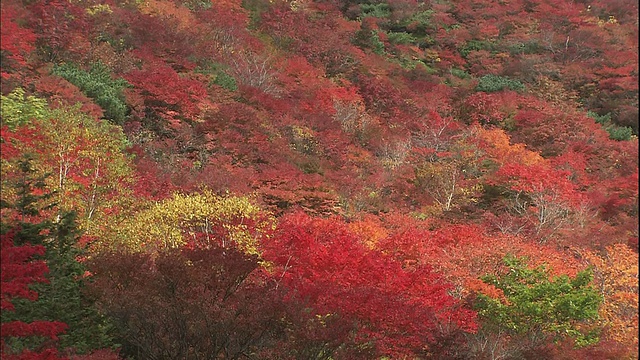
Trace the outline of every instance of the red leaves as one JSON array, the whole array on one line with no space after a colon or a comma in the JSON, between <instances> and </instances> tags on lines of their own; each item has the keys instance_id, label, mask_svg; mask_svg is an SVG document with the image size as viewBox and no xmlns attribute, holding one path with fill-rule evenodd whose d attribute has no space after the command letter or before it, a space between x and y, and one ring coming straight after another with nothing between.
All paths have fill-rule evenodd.
<instances>
[{"instance_id":1,"label":"red leaves","mask_svg":"<svg viewBox=\"0 0 640 360\"><path fill-rule=\"evenodd\" d=\"M358 330L357 337L342 339L346 343L353 342L355 347L373 341L376 355L397 356L420 353L422 346L439 335L437 328L443 324L471 332L475 326L473 313L458 308L456 301L446 293L450 287L436 275L424 267L415 268L410 271L403 270L401 264L383 254L366 249L360 240L338 218L316 219L297 213L283 218L273 240L265 245L265 259L272 262L274 277L291 292L291 297L307 301L312 315L321 316L331 315L339 317L341 326Z\"/></svg>"},{"instance_id":2,"label":"red leaves","mask_svg":"<svg viewBox=\"0 0 640 360\"><path fill-rule=\"evenodd\" d=\"M15 246L13 242L16 229L12 229L6 234L1 235L1 292L1 304L0 309L4 312L13 310L12 299L20 297L30 300L37 300L37 293L29 289L29 283L46 281L44 274L49 270L44 262L31 260L32 256L44 254L44 247L27 245ZM18 354L14 354L5 346L5 338L17 337L43 336L57 341L57 335L66 330L67 324L55 321L34 321L30 323L26 323L19 321L13 321L0 324L0 336L2 340L2 359L40 359L55 360L59 359L55 350L50 349L39 352L23 351Z\"/></svg>"},{"instance_id":3,"label":"red leaves","mask_svg":"<svg viewBox=\"0 0 640 360\"><path fill-rule=\"evenodd\" d=\"M360 75L357 80L357 86L359 87L359 91L368 109L370 109L379 114L389 116L395 114L402 106L404 102L400 92L397 88L387 77L375 76L370 76Z\"/></svg>"},{"instance_id":4,"label":"red leaves","mask_svg":"<svg viewBox=\"0 0 640 360\"><path fill-rule=\"evenodd\" d=\"M24 141L25 135L22 133L15 133L6 126L2 126L0 129L0 154L2 154L2 159L7 160L13 159L19 157L21 153L19 148L17 148L14 139L18 142ZM29 131L29 129L24 129L25 131ZM31 133L35 133L35 131L30 131Z\"/></svg>"},{"instance_id":5,"label":"red leaves","mask_svg":"<svg viewBox=\"0 0 640 360\"><path fill-rule=\"evenodd\" d=\"M2 302L1 309L6 310L12 310L14 305L10 302L14 298L24 298L30 300L37 300L37 293L29 289L28 285L34 282L46 282L44 275L48 270L44 261L30 261L33 256L44 254L44 246L38 246L26 245L17 247L13 245L13 238L16 230L14 230L1 236L1 260Z\"/></svg>"},{"instance_id":6,"label":"red leaves","mask_svg":"<svg viewBox=\"0 0 640 360\"><path fill-rule=\"evenodd\" d=\"M102 349L91 352L90 354L78 355L74 355L69 358L72 360L119 360L121 359L116 352L110 349Z\"/></svg>"},{"instance_id":7,"label":"red leaves","mask_svg":"<svg viewBox=\"0 0 640 360\"><path fill-rule=\"evenodd\" d=\"M155 64L154 66L141 70L133 70L125 76L126 80L136 87L144 97L144 104L147 109L155 111L160 116L168 121L177 120L181 118L185 118L193 121L201 114L203 102L207 99L207 92L202 82L179 75L175 70L165 65Z\"/></svg>"},{"instance_id":8,"label":"red leaves","mask_svg":"<svg viewBox=\"0 0 640 360\"><path fill-rule=\"evenodd\" d=\"M543 164L533 164L528 166L524 166L519 164L507 164L500 169L496 174L497 177L502 179L511 185L511 189L515 191L523 191L529 193L538 193L547 192L556 194L561 198L574 201L578 195L575 191L574 186L568 179L569 172L557 170Z\"/></svg>"},{"instance_id":9,"label":"red leaves","mask_svg":"<svg viewBox=\"0 0 640 360\"><path fill-rule=\"evenodd\" d=\"M30 323L26 323L19 321L13 321L11 322L1 324L1 337L18 337L41 336L49 338L53 340L57 340L57 334L64 332L68 326L62 322L54 321L34 321Z\"/></svg>"},{"instance_id":10,"label":"red leaves","mask_svg":"<svg viewBox=\"0 0 640 360\"><path fill-rule=\"evenodd\" d=\"M483 125L505 126L516 112L519 102L523 100L517 93L510 91L505 91L494 93L478 92L471 95L465 99L462 110L462 114L467 118L469 123L477 122Z\"/></svg>"},{"instance_id":11,"label":"red leaves","mask_svg":"<svg viewBox=\"0 0 640 360\"><path fill-rule=\"evenodd\" d=\"M26 65L27 60L26 56L35 49L34 44L36 37L32 30L18 26L17 21L18 13L14 7L9 4L4 4L1 11L0 32L2 40L0 44L0 49L4 54L6 51L6 58L11 61L7 63L3 61L2 68L3 77L8 68L16 67L20 68ZM14 66L10 63L14 62Z\"/></svg>"},{"instance_id":12,"label":"red leaves","mask_svg":"<svg viewBox=\"0 0 640 360\"><path fill-rule=\"evenodd\" d=\"M40 352L35 352L26 350L18 354L7 354L3 353L2 355L4 360L61 360L67 358L62 358L58 356L57 350L53 349L47 349Z\"/></svg>"},{"instance_id":13,"label":"red leaves","mask_svg":"<svg viewBox=\"0 0 640 360\"><path fill-rule=\"evenodd\" d=\"M84 56L83 52L88 50L80 46L87 46L89 41L87 34L89 28L83 9L76 5L67 1L55 0L40 0L29 5L33 18L29 19L38 37L38 44L44 56L44 61L51 61L58 60L58 58L63 52L68 51L70 55L75 52L78 55Z\"/></svg>"},{"instance_id":14,"label":"red leaves","mask_svg":"<svg viewBox=\"0 0 640 360\"><path fill-rule=\"evenodd\" d=\"M35 83L36 92L47 97L54 108L59 107L64 104L70 106L81 104L80 110L84 113L90 115L96 119L102 118L104 113L103 109L82 93L78 87L70 83L66 80L58 76L52 75L41 76Z\"/></svg>"}]
</instances>

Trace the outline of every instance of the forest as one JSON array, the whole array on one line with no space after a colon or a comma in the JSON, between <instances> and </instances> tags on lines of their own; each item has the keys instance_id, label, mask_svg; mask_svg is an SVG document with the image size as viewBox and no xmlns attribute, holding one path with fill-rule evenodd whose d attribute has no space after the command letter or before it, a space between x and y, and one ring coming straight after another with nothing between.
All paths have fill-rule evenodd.
<instances>
[{"instance_id":1,"label":"forest","mask_svg":"<svg viewBox=\"0 0 640 360\"><path fill-rule=\"evenodd\" d=\"M202 359L399 360L629 360L638 359L638 48L639 25L638 2L627 0L1 0L1 128L0 132L1 355L4 360L198 360Z\"/></svg>"}]
</instances>

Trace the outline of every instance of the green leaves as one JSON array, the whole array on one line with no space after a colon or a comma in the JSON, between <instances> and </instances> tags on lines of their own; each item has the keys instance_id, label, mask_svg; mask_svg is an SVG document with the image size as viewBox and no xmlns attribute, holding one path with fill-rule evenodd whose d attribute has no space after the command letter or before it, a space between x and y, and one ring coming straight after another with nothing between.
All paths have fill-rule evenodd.
<instances>
[{"instance_id":1,"label":"green leaves","mask_svg":"<svg viewBox=\"0 0 640 360\"><path fill-rule=\"evenodd\" d=\"M533 269L527 268L526 259L507 256L504 261L508 271L500 276L487 275L481 278L486 284L492 285L504 292L504 298L498 299L479 293L476 305L480 317L484 319L485 326L509 333L514 336L525 336L543 339L550 337L557 340L567 337L575 338L576 344L582 346L595 343L600 339L594 331L587 331L583 325L598 318L598 311L601 300L596 290L590 285L593 278L593 273L589 269L579 272L573 280L566 275L550 278L548 270L542 266Z\"/></svg>"},{"instance_id":2,"label":"green leaves","mask_svg":"<svg viewBox=\"0 0 640 360\"><path fill-rule=\"evenodd\" d=\"M205 61L202 66L198 67L193 71L204 74L210 77L211 80L210 83L220 86L225 89L231 91L238 91L238 86L236 80L233 76L229 75L228 70L225 66L221 64L208 61Z\"/></svg>"},{"instance_id":3,"label":"green leaves","mask_svg":"<svg viewBox=\"0 0 640 360\"><path fill-rule=\"evenodd\" d=\"M588 116L594 119L596 123L600 124L609 134L609 138L613 140L620 141L625 141L630 140L633 134L633 129L629 127L625 127L619 126L611 122L611 112L604 115L600 115L592 111L588 111L587 116Z\"/></svg>"},{"instance_id":4,"label":"green leaves","mask_svg":"<svg viewBox=\"0 0 640 360\"><path fill-rule=\"evenodd\" d=\"M516 80L510 79L506 77L489 74L481 77L478 84L476 88L477 91L490 92L494 92L501 91L507 89L515 91L525 91L525 86L520 81Z\"/></svg>"},{"instance_id":5,"label":"green leaves","mask_svg":"<svg viewBox=\"0 0 640 360\"><path fill-rule=\"evenodd\" d=\"M76 212L59 212L55 220L48 220L40 211L44 209L40 203L50 195L44 186L44 177L39 177L32 166L30 158L27 157L19 163L22 174L13 186L18 189L18 199L14 204L6 203L7 207L23 215L15 220L3 216L1 225L2 231L8 228L12 244L21 246L43 245L44 259L46 263L46 275L37 283L29 284L29 289L39 296L18 298L12 300L11 312L2 311L3 337L5 332L4 325L9 322L36 324L47 323L49 327L61 322L68 325L66 332L56 337L60 349L71 348L78 353L82 353L112 345L109 322L93 307L93 300L86 296L83 289L86 283L84 266L78 260L84 253L77 245L81 232L76 221ZM19 331L9 340L11 348L17 351L25 349L37 349L47 344L41 336L25 336ZM5 247L5 234L3 234L3 264L14 259L4 257ZM3 288L6 284L4 271L11 271L11 267L3 268Z\"/></svg>"},{"instance_id":6,"label":"green leaves","mask_svg":"<svg viewBox=\"0 0 640 360\"><path fill-rule=\"evenodd\" d=\"M53 73L62 77L78 87L84 93L102 107L105 112L105 118L106 118L117 124L122 124L128 111L122 91L129 85L125 79L113 79L108 68L99 63L94 64L88 72L83 70L72 64L66 63L57 66L53 69Z\"/></svg>"},{"instance_id":7,"label":"green leaves","mask_svg":"<svg viewBox=\"0 0 640 360\"><path fill-rule=\"evenodd\" d=\"M466 59L472 51L477 51L484 50L493 51L495 47L494 43L488 41L470 40L462 46L459 50L460 54Z\"/></svg>"},{"instance_id":8,"label":"green leaves","mask_svg":"<svg viewBox=\"0 0 640 360\"><path fill-rule=\"evenodd\" d=\"M366 17L385 18L389 17L391 14L391 10L388 4L384 3L379 3L377 4L360 4L361 16L362 18Z\"/></svg>"},{"instance_id":9,"label":"green leaves","mask_svg":"<svg viewBox=\"0 0 640 360\"><path fill-rule=\"evenodd\" d=\"M18 87L6 96L1 96L1 111L2 123L14 131L15 127L29 124L32 119L41 119L46 116L48 109L48 105L46 100L31 96L25 97L25 92L22 88Z\"/></svg>"}]
</instances>

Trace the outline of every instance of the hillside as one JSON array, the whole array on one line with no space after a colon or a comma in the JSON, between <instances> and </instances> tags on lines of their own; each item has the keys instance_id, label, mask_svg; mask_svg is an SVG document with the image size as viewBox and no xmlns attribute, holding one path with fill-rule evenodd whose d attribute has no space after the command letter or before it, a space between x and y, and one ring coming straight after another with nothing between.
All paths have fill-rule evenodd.
<instances>
[{"instance_id":1,"label":"hillside","mask_svg":"<svg viewBox=\"0 0 640 360\"><path fill-rule=\"evenodd\" d=\"M531 0L480 1L350 0L123 0L7 0L2 3L1 31L3 288L2 295L2 353L81 359L198 359L202 358L303 359L638 359L638 3L629 0L563 1Z\"/></svg>"}]
</instances>

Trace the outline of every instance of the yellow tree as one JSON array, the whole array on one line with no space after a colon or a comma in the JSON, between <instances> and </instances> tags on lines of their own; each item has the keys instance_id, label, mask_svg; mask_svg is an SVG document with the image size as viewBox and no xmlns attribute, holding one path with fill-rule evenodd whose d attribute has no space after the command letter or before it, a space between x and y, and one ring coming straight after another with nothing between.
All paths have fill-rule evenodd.
<instances>
[{"instance_id":1,"label":"yellow tree","mask_svg":"<svg viewBox=\"0 0 640 360\"><path fill-rule=\"evenodd\" d=\"M130 159L124 152L126 145L126 140L121 128L106 121L101 121L81 112L77 107L60 106L56 109L50 109L45 100L32 96L25 97L22 89L16 89L10 95L2 97L2 120L9 127L3 135L16 151L12 158L3 155L3 195L11 196L10 185L5 179L11 179L21 155L30 154L37 176L49 175L45 180L48 189L56 194L54 199L60 211L76 210L81 228L92 235L95 225L106 211L130 199L130 185L133 180L133 172Z\"/></svg>"},{"instance_id":2,"label":"yellow tree","mask_svg":"<svg viewBox=\"0 0 640 360\"><path fill-rule=\"evenodd\" d=\"M629 352L627 357L638 359L638 332L639 328L638 319L638 303L639 299L638 292L638 255L625 244L616 244L606 248L606 252L584 251L583 256L594 267L595 282L603 298L603 303L600 309L600 316L605 328L605 338L622 344Z\"/></svg>"},{"instance_id":3,"label":"yellow tree","mask_svg":"<svg viewBox=\"0 0 640 360\"><path fill-rule=\"evenodd\" d=\"M98 245L105 248L118 248L130 251L144 251L155 252L196 243L201 246L215 243L224 248L235 246L249 254L258 254L258 245L261 239L267 236L274 228L274 221L246 197L226 196L219 196L205 189L198 193L186 194L176 193L171 197L160 202L148 204L132 215L121 218L121 222L112 224L107 236Z\"/></svg>"}]
</instances>

